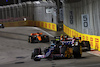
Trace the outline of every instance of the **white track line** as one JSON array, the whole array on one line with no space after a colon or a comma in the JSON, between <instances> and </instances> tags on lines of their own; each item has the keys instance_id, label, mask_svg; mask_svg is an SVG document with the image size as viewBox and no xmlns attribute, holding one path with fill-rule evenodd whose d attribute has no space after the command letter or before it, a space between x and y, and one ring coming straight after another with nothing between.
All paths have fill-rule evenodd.
<instances>
[{"instance_id":1,"label":"white track line","mask_svg":"<svg viewBox=\"0 0 100 67\"><path fill-rule=\"evenodd\" d=\"M100 55L89 52L87 52L87 53L98 56L100 57Z\"/></svg>"}]
</instances>

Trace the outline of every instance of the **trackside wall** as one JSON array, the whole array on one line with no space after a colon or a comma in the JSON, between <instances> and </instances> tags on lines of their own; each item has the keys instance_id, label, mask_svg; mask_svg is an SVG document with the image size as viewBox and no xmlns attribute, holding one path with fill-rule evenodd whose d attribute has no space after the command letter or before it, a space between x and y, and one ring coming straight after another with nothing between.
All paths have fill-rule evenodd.
<instances>
[{"instance_id":1,"label":"trackside wall","mask_svg":"<svg viewBox=\"0 0 100 67\"><path fill-rule=\"evenodd\" d=\"M15 22L11 22L1 23L4 24L5 27L11 27L24 26L35 26L45 28L50 30L57 31L57 27L55 23L46 22L42 21L35 21L30 20L26 21L21 21Z\"/></svg>"},{"instance_id":2,"label":"trackside wall","mask_svg":"<svg viewBox=\"0 0 100 67\"><path fill-rule=\"evenodd\" d=\"M63 25L63 31L68 35L71 37L75 36L76 37L81 37L81 40L84 41L89 41L92 49L96 49L96 50L100 51L100 36L93 35L85 34L79 32L66 26L67 25Z\"/></svg>"},{"instance_id":3,"label":"trackside wall","mask_svg":"<svg viewBox=\"0 0 100 67\"><path fill-rule=\"evenodd\" d=\"M12 27L19 26L36 26L41 27L55 31L57 31L56 24L58 23L57 21L57 17L56 10L57 12L56 7L56 3L51 1L36 1L30 2L32 1L26 1L28 2L18 3L20 4L15 4L4 6L0 6L0 12L1 16L0 17L0 23L5 24L3 25L7 27L11 27L14 26Z\"/></svg>"},{"instance_id":4,"label":"trackside wall","mask_svg":"<svg viewBox=\"0 0 100 67\"><path fill-rule=\"evenodd\" d=\"M71 28L81 33L92 35L95 35L100 36L100 7L99 9L100 3L99 5L100 1L100 0L81 0L80 2L70 3L64 3L63 6L64 13L63 11L64 15L64 24L70 28ZM87 27L83 27L85 26L81 24L83 24L82 21L82 15L85 14L89 16L88 20L89 20L88 26ZM73 22L70 21L73 20Z\"/></svg>"},{"instance_id":5,"label":"trackside wall","mask_svg":"<svg viewBox=\"0 0 100 67\"><path fill-rule=\"evenodd\" d=\"M63 28L65 33L69 35L70 37L75 36L77 37L78 36L80 37L81 36L83 41L84 40L90 41L91 47L91 48L96 49L100 51L100 7L99 9L100 3L99 5L100 1L100 0L81 0L80 2L70 3L65 3L64 1L63 5L64 21L64 28ZM84 26L82 20L82 15L85 14L89 16L88 21L89 19L88 26L86 27ZM86 21L86 18L85 19Z\"/></svg>"}]
</instances>

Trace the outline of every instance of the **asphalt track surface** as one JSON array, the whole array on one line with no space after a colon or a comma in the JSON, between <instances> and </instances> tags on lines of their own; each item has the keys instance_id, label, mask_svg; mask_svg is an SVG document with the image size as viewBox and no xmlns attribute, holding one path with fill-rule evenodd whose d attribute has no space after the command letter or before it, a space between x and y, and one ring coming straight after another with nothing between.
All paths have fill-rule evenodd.
<instances>
[{"instance_id":1,"label":"asphalt track surface","mask_svg":"<svg viewBox=\"0 0 100 67\"><path fill-rule=\"evenodd\" d=\"M82 58L79 58L65 59L52 60L42 59L42 60L37 62L31 59L31 54L34 48L39 47L41 47L43 51L44 47L48 47L50 43L28 43L28 37L30 34L31 33L42 32L44 34L49 35L51 40L52 40L54 35L55 36L62 34L62 33L64 34L66 33L60 32L55 32L50 30L42 29L44 28L30 27L7 27L3 29L0 29L0 67L100 67L100 57L90 54L86 53L88 52L83 52Z\"/></svg>"}]
</instances>

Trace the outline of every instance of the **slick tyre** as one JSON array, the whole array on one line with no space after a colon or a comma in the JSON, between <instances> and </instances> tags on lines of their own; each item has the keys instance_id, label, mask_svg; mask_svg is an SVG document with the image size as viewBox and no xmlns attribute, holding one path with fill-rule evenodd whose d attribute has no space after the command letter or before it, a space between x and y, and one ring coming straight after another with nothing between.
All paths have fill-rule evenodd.
<instances>
[{"instance_id":1,"label":"slick tyre","mask_svg":"<svg viewBox=\"0 0 100 67\"><path fill-rule=\"evenodd\" d=\"M84 46L87 47L86 51L90 51L91 49L89 41L82 41L81 44L84 49Z\"/></svg>"},{"instance_id":2,"label":"slick tyre","mask_svg":"<svg viewBox=\"0 0 100 67\"><path fill-rule=\"evenodd\" d=\"M35 59L33 58L38 59L34 56L38 55L42 55L41 48L35 48L33 52L32 51L31 59Z\"/></svg>"},{"instance_id":3,"label":"slick tyre","mask_svg":"<svg viewBox=\"0 0 100 67\"><path fill-rule=\"evenodd\" d=\"M46 36L46 41L49 42L49 36Z\"/></svg>"},{"instance_id":4,"label":"slick tyre","mask_svg":"<svg viewBox=\"0 0 100 67\"><path fill-rule=\"evenodd\" d=\"M85 43L87 46L88 47L87 51L90 51L91 49L89 41L85 41Z\"/></svg>"},{"instance_id":5,"label":"slick tyre","mask_svg":"<svg viewBox=\"0 0 100 67\"><path fill-rule=\"evenodd\" d=\"M28 42L31 43L33 43L33 37L31 36L29 36Z\"/></svg>"},{"instance_id":6,"label":"slick tyre","mask_svg":"<svg viewBox=\"0 0 100 67\"><path fill-rule=\"evenodd\" d=\"M52 60L56 60L58 58L56 56L52 56Z\"/></svg>"},{"instance_id":7,"label":"slick tyre","mask_svg":"<svg viewBox=\"0 0 100 67\"><path fill-rule=\"evenodd\" d=\"M73 48L73 52L74 58L80 58L81 57L81 53L80 46L74 46Z\"/></svg>"}]
</instances>

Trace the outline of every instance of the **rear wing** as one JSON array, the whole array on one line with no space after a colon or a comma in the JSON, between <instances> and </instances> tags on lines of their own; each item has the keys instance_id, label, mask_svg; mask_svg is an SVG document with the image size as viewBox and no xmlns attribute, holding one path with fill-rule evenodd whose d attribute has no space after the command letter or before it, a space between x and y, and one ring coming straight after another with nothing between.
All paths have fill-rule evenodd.
<instances>
[{"instance_id":1,"label":"rear wing","mask_svg":"<svg viewBox=\"0 0 100 67\"><path fill-rule=\"evenodd\" d=\"M81 37L80 37L68 38L68 36L65 36L63 37L67 39L65 40L73 40L73 39L77 40L81 40ZM56 36L55 38L54 36L55 39L60 40L60 36Z\"/></svg>"},{"instance_id":2,"label":"rear wing","mask_svg":"<svg viewBox=\"0 0 100 67\"><path fill-rule=\"evenodd\" d=\"M59 41L63 44L61 45L66 45L73 44L73 42L71 41Z\"/></svg>"},{"instance_id":3,"label":"rear wing","mask_svg":"<svg viewBox=\"0 0 100 67\"><path fill-rule=\"evenodd\" d=\"M67 41L59 41L63 44L61 45L68 45L75 46L79 45L79 40L81 40L81 38L79 37L75 38L68 38ZM78 41L77 42L77 40L78 40Z\"/></svg>"},{"instance_id":4,"label":"rear wing","mask_svg":"<svg viewBox=\"0 0 100 67\"><path fill-rule=\"evenodd\" d=\"M67 40L73 40L73 39L77 40L81 40L81 37L77 37L73 38L67 38Z\"/></svg>"}]
</instances>

